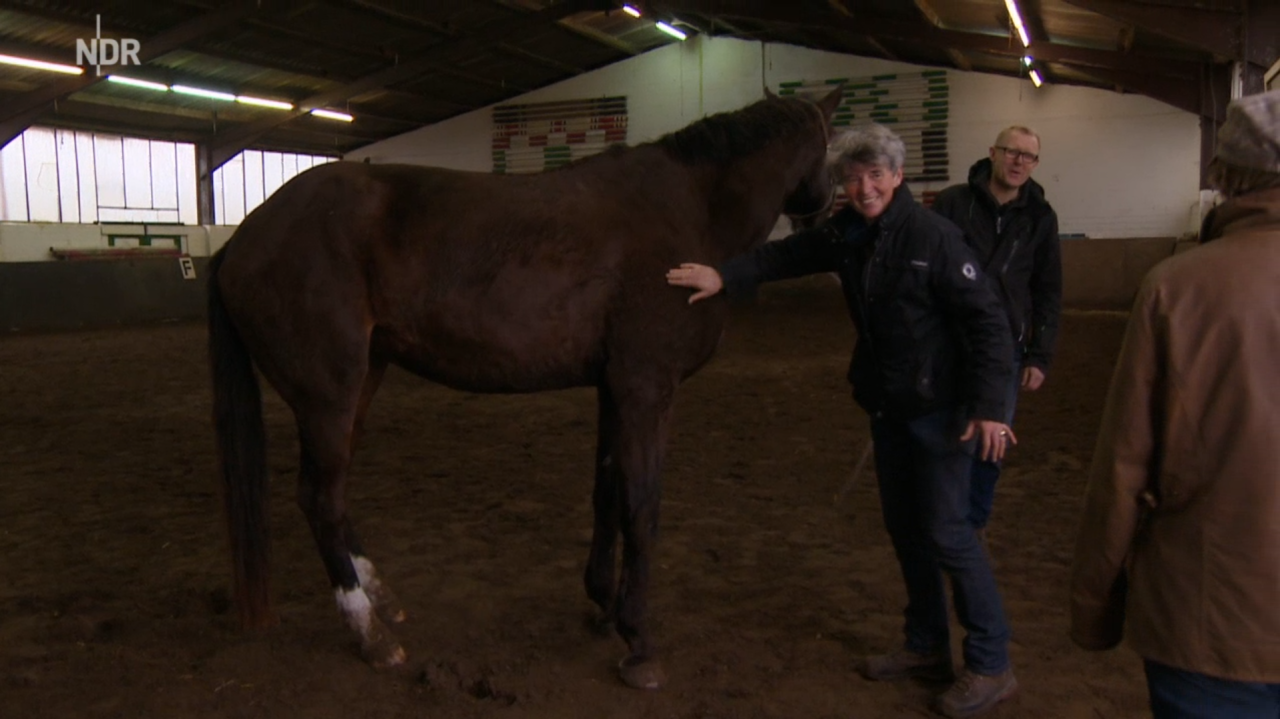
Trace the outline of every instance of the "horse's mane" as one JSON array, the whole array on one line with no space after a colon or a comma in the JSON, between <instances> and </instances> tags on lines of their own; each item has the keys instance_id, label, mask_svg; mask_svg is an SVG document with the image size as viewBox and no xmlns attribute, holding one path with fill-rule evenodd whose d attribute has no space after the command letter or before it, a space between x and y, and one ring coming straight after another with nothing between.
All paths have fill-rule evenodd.
<instances>
[{"instance_id":1,"label":"horse's mane","mask_svg":"<svg viewBox=\"0 0 1280 719\"><path fill-rule=\"evenodd\" d=\"M754 152L770 142L814 123L815 114L803 100L774 97L759 101L739 110L714 114L660 138L654 142L677 160L686 164L702 162L726 162Z\"/></svg>"}]
</instances>

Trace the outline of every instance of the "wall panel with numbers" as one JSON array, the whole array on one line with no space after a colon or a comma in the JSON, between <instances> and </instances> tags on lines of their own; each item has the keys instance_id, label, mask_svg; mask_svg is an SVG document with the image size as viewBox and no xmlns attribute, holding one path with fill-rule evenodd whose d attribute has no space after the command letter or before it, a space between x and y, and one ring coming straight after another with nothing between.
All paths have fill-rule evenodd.
<instances>
[{"instance_id":1,"label":"wall panel with numbers","mask_svg":"<svg viewBox=\"0 0 1280 719\"><path fill-rule=\"evenodd\" d=\"M874 122L883 124L902 138L907 148L905 179L910 182L949 182L948 133L949 111L949 90L947 74L945 69L871 76L782 82L779 94L818 97L825 94L838 84L844 84L842 101L833 119L833 124L838 127Z\"/></svg>"},{"instance_id":2,"label":"wall panel with numbers","mask_svg":"<svg viewBox=\"0 0 1280 719\"><path fill-rule=\"evenodd\" d=\"M537 172L561 166L578 159L599 153L614 143L625 143L627 139L627 97L605 97L591 99L506 105L496 106L493 111L492 136L493 171L500 174Z\"/></svg>"}]
</instances>

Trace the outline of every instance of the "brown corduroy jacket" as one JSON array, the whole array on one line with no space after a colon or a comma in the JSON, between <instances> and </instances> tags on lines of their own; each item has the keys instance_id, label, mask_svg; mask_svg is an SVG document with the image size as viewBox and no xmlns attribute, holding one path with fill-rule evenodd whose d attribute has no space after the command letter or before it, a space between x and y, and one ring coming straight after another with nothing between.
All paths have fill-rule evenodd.
<instances>
[{"instance_id":1,"label":"brown corduroy jacket","mask_svg":"<svg viewBox=\"0 0 1280 719\"><path fill-rule=\"evenodd\" d=\"M1091 470L1072 572L1071 593L1071 637L1081 647L1094 650L1114 647L1123 638L1142 657L1174 667L1231 680L1280 683L1280 192L1279 188L1239 196L1216 209L1203 245L1165 260L1149 273L1137 295L1108 397Z\"/></svg>"}]
</instances>

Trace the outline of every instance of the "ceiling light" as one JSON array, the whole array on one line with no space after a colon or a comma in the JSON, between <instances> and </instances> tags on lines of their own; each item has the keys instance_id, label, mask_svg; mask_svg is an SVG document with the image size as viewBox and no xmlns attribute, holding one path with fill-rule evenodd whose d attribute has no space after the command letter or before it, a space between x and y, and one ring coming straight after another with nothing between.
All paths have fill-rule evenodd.
<instances>
[{"instance_id":1,"label":"ceiling light","mask_svg":"<svg viewBox=\"0 0 1280 719\"><path fill-rule=\"evenodd\" d=\"M1026 47L1030 47L1030 39L1021 16L1015 0L1004 0L1011 19L1019 35L1022 44Z\"/></svg>"},{"instance_id":2,"label":"ceiling light","mask_svg":"<svg viewBox=\"0 0 1280 719\"><path fill-rule=\"evenodd\" d=\"M1029 74L1032 81L1034 85L1038 88L1044 83L1039 73L1036 69L1032 69Z\"/></svg>"},{"instance_id":3,"label":"ceiling light","mask_svg":"<svg viewBox=\"0 0 1280 719\"><path fill-rule=\"evenodd\" d=\"M286 110L291 110L294 108L293 104L287 102L258 98L250 96L236 96L236 101L240 103L277 109Z\"/></svg>"},{"instance_id":4,"label":"ceiling light","mask_svg":"<svg viewBox=\"0 0 1280 719\"><path fill-rule=\"evenodd\" d=\"M1031 67L1034 61L1033 57L1029 55L1023 56L1023 62L1027 67Z\"/></svg>"},{"instance_id":5,"label":"ceiling light","mask_svg":"<svg viewBox=\"0 0 1280 719\"><path fill-rule=\"evenodd\" d=\"M623 5L622 10L628 14L634 17L639 18L642 14L640 10L635 7L631 5L627 4L628 5Z\"/></svg>"},{"instance_id":6,"label":"ceiling light","mask_svg":"<svg viewBox=\"0 0 1280 719\"><path fill-rule=\"evenodd\" d=\"M655 23L659 30L682 41L687 38L687 34L684 32L662 21L659 21Z\"/></svg>"},{"instance_id":7,"label":"ceiling light","mask_svg":"<svg viewBox=\"0 0 1280 719\"><path fill-rule=\"evenodd\" d=\"M114 75L108 75L106 79L110 82L118 83L130 86L165 92L169 90L168 86L164 84L142 80Z\"/></svg>"},{"instance_id":8,"label":"ceiling light","mask_svg":"<svg viewBox=\"0 0 1280 719\"><path fill-rule=\"evenodd\" d=\"M185 94L226 101L235 101L236 97L232 94L175 84L170 87L175 92Z\"/></svg>"},{"instance_id":9,"label":"ceiling light","mask_svg":"<svg viewBox=\"0 0 1280 719\"><path fill-rule=\"evenodd\" d=\"M83 74L84 69L80 67L47 62L31 59L8 55L0 54L0 63L25 67L29 68L75 75Z\"/></svg>"},{"instance_id":10,"label":"ceiling light","mask_svg":"<svg viewBox=\"0 0 1280 719\"><path fill-rule=\"evenodd\" d=\"M310 114L323 118L347 122L352 122L354 118L349 114L321 109L312 109Z\"/></svg>"}]
</instances>

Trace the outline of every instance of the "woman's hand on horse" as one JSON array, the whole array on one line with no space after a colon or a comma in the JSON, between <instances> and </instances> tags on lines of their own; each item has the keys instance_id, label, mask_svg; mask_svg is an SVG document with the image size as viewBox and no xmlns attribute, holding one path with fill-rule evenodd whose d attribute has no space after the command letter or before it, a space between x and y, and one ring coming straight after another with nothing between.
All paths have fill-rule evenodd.
<instances>
[{"instance_id":1,"label":"woman's hand on horse","mask_svg":"<svg viewBox=\"0 0 1280 719\"><path fill-rule=\"evenodd\" d=\"M668 284L676 286L691 288L698 290L688 300L690 304L715 295L723 289L723 281L717 270L709 266L693 263L683 263L679 267L669 270L666 275Z\"/></svg>"},{"instance_id":2,"label":"woman's hand on horse","mask_svg":"<svg viewBox=\"0 0 1280 719\"><path fill-rule=\"evenodd\" d=\"M1002 460L1010 443L1017 445L1017 440L1010 427L1001 422L988 420L977 419L970 421L965 432L961 437L961 441L967 441L977 435L980 443L980 451L979 458L985 461L998 462Z\"/></svg>"}]
</instances>

